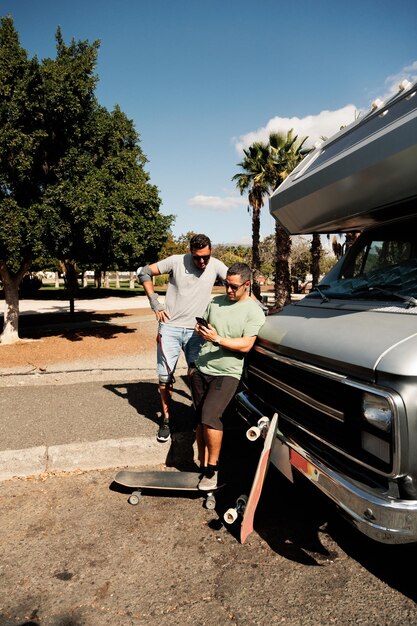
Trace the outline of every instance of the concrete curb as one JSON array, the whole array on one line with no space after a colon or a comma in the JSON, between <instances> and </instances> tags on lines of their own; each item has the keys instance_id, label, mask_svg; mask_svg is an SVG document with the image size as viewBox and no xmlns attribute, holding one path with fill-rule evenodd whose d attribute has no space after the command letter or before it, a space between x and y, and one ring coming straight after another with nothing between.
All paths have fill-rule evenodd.
<instances>
[{"instance_id":1,"label":"concrete curb","mask_svg":"<svg viewBox=\"0 0 417 626\"><path fill-rule=\"evenodd\" d=\"M46 371L33 370L32 368L25 371L23 368L14 368L4 369L0 371L0 387L9 387L29 385L40 385L73 384L77 382L85 382L98 381L100 382L123 379L125 381L144 381L156 378L155 368L147 367L142 368L135 366L128 369L124 363L119 367L115 364L111 364L107 367L102 367L98 364L94 365L89 365L85 367L80 363L79 367L75 367L74 362L69 367L64 364L59 368ZM185 376L187 373L187 368L179 365L176 369L176 376Z\"/></svg>"},{"instance_id":2,"label":"concrete curb","mask_svg":"<svg viewBox=\"0 0 417 626\"><path fill-rule=\"evenodd\" d=\"M49 473L54 473L80 471L90 471L126 467L138 467L153 466L165 463L168 451L167 446L159 443L154 438L146 437L119 439L36 447L20 450L8 450L0 452L0 481L4 481L19 478L37 477Z\"/></svg>"}]
</instances>

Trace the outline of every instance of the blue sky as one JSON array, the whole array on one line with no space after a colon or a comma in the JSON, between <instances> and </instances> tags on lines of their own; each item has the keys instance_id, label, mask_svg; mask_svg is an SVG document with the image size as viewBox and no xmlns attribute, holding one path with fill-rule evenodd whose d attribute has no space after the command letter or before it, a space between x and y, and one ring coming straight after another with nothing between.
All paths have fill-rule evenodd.
<instances>
[{"instance_id":1,"label":"blue sky","mask_svg":"<svg viewBox=\"0 0 417 626\"><path fill-rule=\"evenodd\" d=\"M176 215L173 231L176 236L191 231L207 233L214 243L251 242L251 222L246 197L241 197L231 179L242 156L241 149L258 139L266 140L270 131L294 129L300 136L308 135L312 144L322 135L330 136L344 124L352 122L356 112L367 110L376 97L383 99L404 79L415 80L417 76L417 4L415 0L273 0L55 0L0 0L0 16L12 15L23 46L31 56L55 57L55 34L58 24L67 43L73 39L101 40L97 70L99 77L97 95L100 103L111 110L116 103L133 120L140 135L142 148L149 159L147 166L152 182L159 188L163 212ZM274 223L266 204L261 220L261 235L273 233Z\"/></svg>"}]
</instances>

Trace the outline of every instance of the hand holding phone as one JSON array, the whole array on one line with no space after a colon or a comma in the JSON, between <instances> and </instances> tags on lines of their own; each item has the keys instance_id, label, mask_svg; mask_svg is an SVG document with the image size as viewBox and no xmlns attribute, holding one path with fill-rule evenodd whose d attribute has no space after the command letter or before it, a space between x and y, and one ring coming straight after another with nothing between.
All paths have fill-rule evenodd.
<instances>
[{"instance_id":1,"label":"hand holding phone","mask_svg":"<svg viewBox=\"0 0 417 626\"><path fill-rule=\"evenodd\" d=\"M205 319L200 317L196 317L196 320L198 324L207 328L208 328L208 323Z\"/></svg>"}]
</instances>

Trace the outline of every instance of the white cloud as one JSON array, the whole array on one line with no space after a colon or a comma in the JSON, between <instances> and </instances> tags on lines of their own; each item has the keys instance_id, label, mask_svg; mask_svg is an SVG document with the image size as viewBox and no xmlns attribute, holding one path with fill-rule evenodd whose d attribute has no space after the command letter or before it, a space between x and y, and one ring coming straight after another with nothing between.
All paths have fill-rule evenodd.
<instances>
[{"instance_id":1,"label":"white cloud","mask_svg":"<svg viewBox=\"0 0 417 626\"><path fill-rule=\"evenodd\" d=\"M335 111L324 110L315 115L309 115L302 118L296 117L281 117L277 116L269 120L266 125L232 140L238 154L241 155L243 149L248 147L257 140L267 143L271 132L286 132L292 128L299 138L308 137L306 145L310 147L323 137L329 138L339 131L341 127L351 124L363 110L351 103ZM417 80L417 60L400 70L397 74L388 76L385 80L386 93L378 97L384 101L391 97L398 92L398 87L401 82L406 79L413 83Z\"/></svg>"},{"instance_id":2,"label":"white cloud","mask_svg":"<svg viewBox=\"0 0 417 626\"><path fill-rule=\"evenodd\" d=\"M256 141L267 143L271 132L286 132L292 129L299 138L308 137L306 146L311 147L323 137L329 138L339 131L341 127L351 124L359 114L366 112L353 104L349 104L334 111L326 110L314 115L308 115L302 118L296 117L281 117L277 116L269 120L264 126L233 139L232 142L240 158L242 151ZM189 206L215 211L227 212L239 207L247 206L247 197L232 195L225 189L225 196L195 195L187 201ZM415 83L417 79L417 61L414 61L399 72L386 78L384 87L386 94L378 97L382 100L386 100L398 92L398 86L405 79ZM239 243L250 243L250 237L245 237Z\"/></svg>"},{"instance_id":3,"label":"white cloud","mask_svg":"<svg viewBox=\"0 0 417 626\"><path fill-rule=\"evenodd\" d=\"M216 196L196 195L188 200L187 205L197 207L219 211L231 210L231 209L245 205L247 205L247 199L239 196L224 196L226 197Z\"/></svg>"},{"instance_id":4,"label":"white cloud","mask_svg":"<svg viewBox=\"0 0 417 626\"><path fill-rule=\"evenodd\" d=\"M275 132L281 132L285 133L292 129L299 138L308 137L306 145L311 146L323 137L327 138L339 131L341 127L349 124L353 122L357 113L357 109L352 103L342 108L335 111L323 111L316 115L309 115L303 118L294 117L290 118L281 117L277 116L269 120L265 126L241 136L234 140L236 151L240 154L244 148L246 148L256 141L268 142L270 133Z\"/></svg>"},{"instance_id":5,"label":"white cloud","mask_svg":"<svg viewBox=\"0 0 417 626\"><path fill-rule=\"evenodd\" d=\"M236 241L232 242L237 245L248 246L252 246L252 238L249 234L248 236L243 236L239 237Z\"/></svg>"},{"instance_id":6,"label":"white cloud","mask_svg":"<svg viewBox=\"0 0 417 626\"><path fill-rule=\"evenodd\" d=\"M402 81L407 80L413 83L417 80L417 61L415 61L409 65L404 67L401 71L396 74L388 76L385 81L387 92L382 96L380 96L381 100L386 100L398 92L399 85Z\"/></svg>"}]
</instances>

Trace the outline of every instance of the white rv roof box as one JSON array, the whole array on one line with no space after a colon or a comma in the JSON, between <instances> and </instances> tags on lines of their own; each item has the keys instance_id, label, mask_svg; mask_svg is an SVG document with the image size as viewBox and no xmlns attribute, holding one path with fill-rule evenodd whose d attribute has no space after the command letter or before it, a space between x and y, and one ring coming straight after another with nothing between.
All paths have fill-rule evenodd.
<instances>
[{"instance_id":1,"label":"white rv roof box","mask_svg":"<svg viewBox=\"0 0 417 626\"><path fill-rule=\"evenodd\" d=\"M336 134L310 153L277 189L270 198L270 212L290 234L326 233L359 230L378 221L394 218L400 202L417 198L417 83L409 85L383 104L377 100L370 112ZM416 202L405 202L407 212L416 212Z\"/></svg>"}]
</instances>

